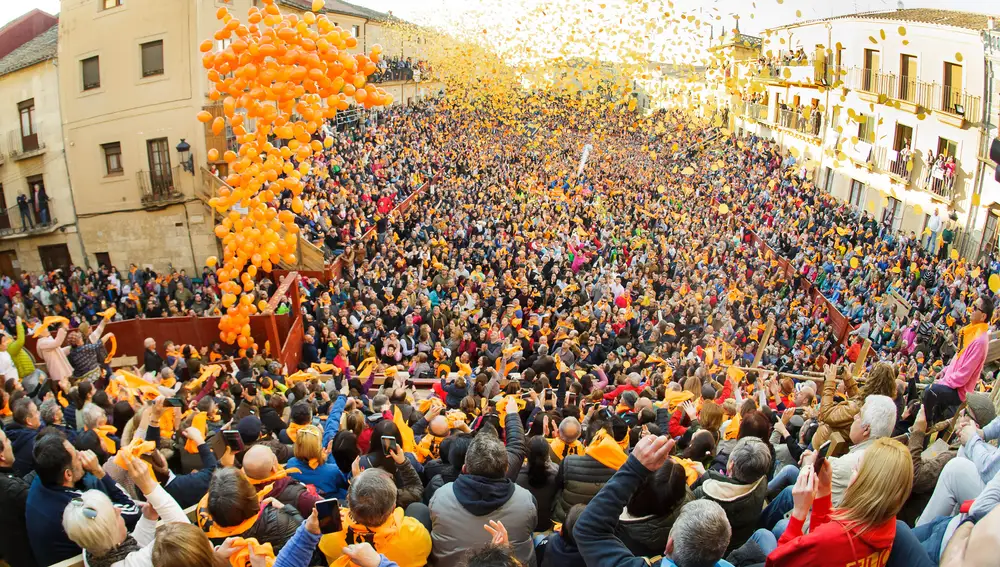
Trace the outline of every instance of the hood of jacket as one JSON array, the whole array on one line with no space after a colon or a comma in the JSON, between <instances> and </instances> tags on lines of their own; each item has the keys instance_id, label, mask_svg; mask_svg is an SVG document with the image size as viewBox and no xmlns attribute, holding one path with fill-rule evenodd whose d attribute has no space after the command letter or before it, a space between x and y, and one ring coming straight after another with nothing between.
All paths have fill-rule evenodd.
<instances>
[{"instance_id":1,"label":"hood of jacket","mask_svg":"<svg viewBox=\"0 0 1000 567\"><path fill-rule=\"evenodd\" d=\"M11 422L5 429L7 436L10 441L15 452L20 448L29 443L33 442L40 429L32 429L19 424L15 422Z\"/></svg>"},{"instance_id":2,"label":"hood of jacket","mask_svg":"<svg viewBox=\"0 0 1000 567\"><path fill-rule=\"evenodd\" d=\"M492 513L506 504L513 494L516 486L512 480L505 478L493 479L476 475L462 474L454 481L454 492L457 500L466 510L476 516L484 516Z\"/></svg>"}]
</instances>

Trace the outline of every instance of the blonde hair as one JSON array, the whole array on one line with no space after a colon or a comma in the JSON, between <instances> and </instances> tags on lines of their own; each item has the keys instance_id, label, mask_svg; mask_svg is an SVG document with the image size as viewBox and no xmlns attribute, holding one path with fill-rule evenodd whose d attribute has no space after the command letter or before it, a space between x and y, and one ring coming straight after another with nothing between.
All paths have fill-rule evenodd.
<instances>
[{"instance_id":1,"label":"blonde hair","mask_svg":"<svg viewBox=\"0 0 1000 567\"><path fill-rule=\"evenodd\" d=\"M301 427L297 433L294 445L294 456L305 463L312 459L322 459L323 453L323 449L321 445L321 434L318 428L314 426Z\"/></svg>"},{"instance_id":2,"label":"blonde hair","mask_svg":"<svg viewBox=\"0 0 1000 567\"><path fill-rule=\"evenodd\" d=\"M896 399L897 391L896 379L897 375L896 368L890 364L883 362L878 362L868 374L864 384L861 389L861 399L863 400L872 395L883 395L892 399Z\"/></svg>"},{"instance_id":3,"label":"blonde hair","mask_svg":"<svg viewBox=\"0 0 1000 567\"><path fill-rule=\"evenodd\" d=\"M701 398L702 383L700 379L696 376L690 376L684 380L683 390L687 391L693 394L695 400Z\"/></svg>"},{"instance_id":4,"label":"blonde hair","mask_svg":"<svg viewBox=\"0 0 1000 567\"><path fill-rule=\"evenodd\" d=\"M99 490L88 490L79 497L72 500L63 511L62 522L63 528L70 540L82 548L93 554L102 554L110 550L120 543L121 539L119 531L118 515L112 502L108 496Z\"/></svg>"},{"instance_id":5,"label":"blonde hair","mask_svg":"<svg viewBox=\"0 0 1000 567\"><path fill-rule=\"evenodd\" d=\"M158 567L215 567L214 549L206 534L197 526L192 524L175 522L161 525L157 528L151 556L152 564Z\"/></svg>"},{"instance_id":6,"label":"blonde hair","mask_svg":"<svg viewBox=\"0 0 1000 567\"><path fill-rule=\"evenodd\" d=\"M912 458L906 446L899 442L890 438L877 438L870 447L865 450L857 477L847 489L840 506L832 514L833 519L843 522L853 531L860 534L889 520L896 516L909 496L912 488L914 472Z\"/></svg>"}]
</instances>

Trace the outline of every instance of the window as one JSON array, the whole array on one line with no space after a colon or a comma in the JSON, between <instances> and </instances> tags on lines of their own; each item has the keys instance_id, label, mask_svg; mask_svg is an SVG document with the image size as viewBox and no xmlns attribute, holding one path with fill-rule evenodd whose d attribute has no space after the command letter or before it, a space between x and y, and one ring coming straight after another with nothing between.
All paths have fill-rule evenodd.
<instances>
[{"instance_id":1,"label":"window","mask_svg":"<svg viewBox=\"0 0 1000 567\"><path fill-rule=\"evenodd\" d=\"M229 38L223 38L225 39L220 39L216 41L217 45L217 51L221 52L225 50L233 41Z\"/></svg>"},{"instance_id":2,"label":"window","mask_svg":"<svg viewBox=\"0 0 1000 567\"><path fill-rule=\"evenodd\" d=\"M880 51L871 49L865 49L864 54L864 66L862 78L862 90L868 91L872 91L874 86L875 74L879 71L880 65Z\"/></svg>"},{"instance_id":3,"label":"window","mask_svg":"<svg viewBox=\"0 0 1000 567\"><path fill-rule=\"evenodd\" d=\"M150 41L141 45L142 77L147 77L157 75L162 75L164 72L163 57L163 40Z\"/></svg>"},{"instance_id":4,"label":"window","mask_svg":"<svg viewBox=\"0 0 1000 567\"><path fill-rule=\"evenodd\" d=\"M835 173L830 167L825 167L825 171L824 190L829 195L832 191Z\"/></svg>"},{"instance_id":5,"label":"window","mask_svg":"<svg viewBox=\"0 0 1000 567\"><path fill-rule=\"evenodd\" d=\"M883 210L882 219L883 226L885 226L889 231L894 232L898 230L902 217L903 208L901 200L891 197L887 197L888 203Z\"/></svg>"},{"instance_id":6,"label":"window","mask_svg":"<svg viewBox=\"0 0 1000 567\"><path fill-rule=\"evenodd\" d=\"M110 254L107 252L96 252L95 255L96 260L99 267L110 268L112 265L110 259Z\"/></svg>"},{"instance_id":7,"label":"window","mask_svg":"<svg viewBox=\"0 0 1000 567\"><path fill-rule=\"evenodd\" d=\"M900 71L899 99L911 102L915 102L916 87L916 83L918 72L918 59L915 55L901 54Z\"/></svg>"},{"instance_id":8,"label":"window","mask_svg":"<svg viewBox=\"0 0 1000 567\"><path fill-rule=\"evenodd\" d=\"M18 103L22 147L22 151L26 152L36 150L39 146L36 126L35 121L34 103L33 99L29 99Z\"/></svg>"},{"instance_id":9,"label":"window","mask_svg":"<svg viewBox=\"0 0 1000 567\"><path fill-rule=\"evenodd\" d=\"M858 140L871 144L875 143L876 124L874 116L858 114L858 120L859 124L858 133Z\"/></svg>"},{"instance_id":10,"label":"window","mask_svg":"<svg viewBox=\"0 0 1000 567\"><path fill-rule=\"evenodd\" d=\"M115 8L123 5L123 0L101 0L104 10Z\"/></svg>"},{"instance_id":11,"label":"window","mask_svg":"<svg viewBox=\"0 0 1000 567\"><path fill-rule=\"evenodd\" d=\"M962 96L962 66L954 63L945 62L944 66L944 71L942 95L942 110L949 112L956 113L956 105L963 105Z\"/></svg>"},{"instance_id":12,"label":"window","mask_svg":"<svg viewBox=\"0 0 1000 567\"><path fill-rule=\"evenodd\" d=\"M106 175L122 174L123 168L121 156L121 147L119 142L114 142L112 143L102 144L102 147L105 159L106 171Z\"/></svg>"},{"instance_id":13,"label":"window","mask_svg":"<svg viewBox=\"0 0 1000 567\"><path fill-rule=\"evenodd\" d=\"M937 153L940 155L942 154L946 157L953 157L957 159L957 142L939 137Z\"/></svg>"},{"instance_id":14,"label":"window","mask_svg":"<svg viewBox=\"0 0 1000 567\"><path fill-rule=\"evenodd\" d=\"M98 56L92 56L81 61L83 81L83 90L88 90L95 89L100 87L100 68Z\"/></svg>"},{"instance_id":15,"label":"window","mask_svg":"<svg viewBox=\"0 0 1000 567\"><path fill-rule=\"evenodd\" d=\"M357 38L361 37L360 36L360 26L356 25L355 24L352 28L352 37Z\"/></svg>"}]
</instances>

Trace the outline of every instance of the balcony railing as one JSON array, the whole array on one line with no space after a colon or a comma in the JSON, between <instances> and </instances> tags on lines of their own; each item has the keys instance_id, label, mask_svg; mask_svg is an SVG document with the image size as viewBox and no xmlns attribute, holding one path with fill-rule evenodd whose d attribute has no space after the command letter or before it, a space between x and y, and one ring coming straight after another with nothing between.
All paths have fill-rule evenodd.
<instances>
[{"instance_id":1,"label":"balcony railing","mask_svg":"<svg viewBox=\"0 0 1000 567\"><path fill-rule=\"evenodd\" d=\"M175 185L180 175L180 166L151 171L140 171L136 174L141 192L141 200L144 205L160 205L183 199L183 194Z\"/></svg>"},{"instance_id":2,"label":"balcony railing","mask_svg":"<svg viewBox=\"0 0 1000 567\"><path fill-rule=\"evenodd\" d=\"M46 149L45 144L38 139L37 133L27 136L23 136L20 129L9 130L7 145L9 149L8 154L11 159L15 161L28 158L43 153Z\"/></svg>"},{"instance_id":3,"label":"balcony railing","mask_svg":"<svg viewBox=\"0 0 1000 567\"><path fill-rule=\"evenodd\" d=\"M888 174L910 185L913 179L913 173L917 171L918 165L915 157L911 152L896 151L886 147L876 146L873 150L873 156L872 160L877 168L884 173Z\"/></svg>"},{"instance_id":4,"label":"balcony railing","mask_svg":"<svg viewBox=\"0 0 1000 567\"><path fill-rule=\"evenodd\" d=\"M953 198L956 180L961 174L957 166L953 175L947 174L946 169L942 166L937 166L933 165L929 166L925 163L918 177L917 184L921 189L935 194L949 200Z\"/></svg>"},{"instance_id":5,"label":"balcony railing","mask_svg":"<svg viewBox=\"0 0 1000 567\"><path fill-rule=\"evenodd\" d=\"M779 109L777 126L812 136L819 137L822 126L822 114L817 110L813 109L808 114L799 109Z\"/></svg>"},{"instance_id":6,"label":"balcony railing","mask_svg":"<svg viewBox=\"0 0 1000 567\"><path fill-rule=\"evenodd\" d=\"M924 108L943 112L964 117L968 122L977 123L982 119L982 99L956 87L921 81L906 75L898 77L894 74L855 67L848 69L845 86L849 88L912 103Z\"/></svg>"},{"instance_id":7,"label":"balcony railing","mask_svg":"<svg viewBox=\"0 0 1000 567\"><path fill-rule=\"evenodd\" d=\"M410 68L389 68L381 72L377 72L368 78L368 82L375 84L398 81L409 81L413 80L414 73L414 69Z\"/></svg>"},{"instance_id":8,"label":"balcony railing","mask_svg":"<svg viewBox=\"0 0 1000 567\"><path fill-rule=\"evenodd\" d=\"M5 210L0 211L0 237L5 237L22 234L28 234L36 232L43 232L57 224L57 220L50 217L47 222L42 222L40 214L33 212L30 203L23 216L18 205L10 207ZM51 214L50 208L47 215Z\"/></svg>"},{"instance_id":9,"label":"balcony railing","mask_svg":"<svg viewBox=\"0 0 1000 567\"><path fill-rule=\"evenodd\" d=\"M769 115L769 106L765 104L747 103L745 105L744 117L745 116L760 122L770 122Z\"/></svg>"}]
</instances>

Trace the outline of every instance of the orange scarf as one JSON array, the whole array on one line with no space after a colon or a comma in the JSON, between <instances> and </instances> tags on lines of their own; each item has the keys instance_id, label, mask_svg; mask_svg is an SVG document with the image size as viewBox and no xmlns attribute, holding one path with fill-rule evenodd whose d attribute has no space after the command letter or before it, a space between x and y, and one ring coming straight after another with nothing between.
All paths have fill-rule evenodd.
<instances>
[{"instance_id":1,"label":"orange scarf","mask_svg":"<svg viewBox=\"0 0 1000 567\"><path fill-rule=\"evenodd\" d=\"M127 457L139 458L143 455L149 454L156 450L156 443L149 441L145 441L140 438L135 437L130 444L121 448L114 457L115 464L124 470L128 471L128 466ZM156 480L152 466L148 468L150 477Z\"/></svg>"},{"instance_id":2,"label":"orange scarf","mask_svg":"<svg viewBox=\"0 0 1000 567\"><path fill-rule=\"evenodd\" d=\"M212 518L208 511L208 494L206 493L197 506L197 524L206 534L209 539L218 539L231 537L239 535L250 529L258 521L259 513L253 516L236 526L228 527L218 526ZM269 484L257 492L258 501L265 495L270 493L273 488L273 484Z\"/></svg>"},{"instance_id":3,"label":"orange scarf","mask_svg":"<svg viewBox=\"0 0 1000 567\"><path fill-rule=\"evenodd\" d=\"M64 408L68 407L69 403L63 395L62 392L57 392L57 400L61 407Z\"/></svg>"},{"instance_id":4,"label":"orange scarf","mask_svg":"<svg viewBox=\"0 0 1000 567\"><path fill-rule=\"evenodd\" d=\"M310 425L310 424L301 425L293 422L291 422L286 430L286 434L288 435L290 441L294 444L297 438L298 433L301 429Z\"/></svg>"},{"instance_id":5,"label":"orange scarf","mask_svg":"<svg viewBox=\"0 0 1000 567\"><path fill-rule=\"evenodd\" d=\"M235 537L230 544L235 553L230 558L230 565L233 567L247 567L250 563L250 556L251 548L256 554L265 556L268 567L272 566L275 561L275 556L271 543L260 544L255 538L246 539L239 537Z\"/></svg>"},{"instance_id":6,"label":"orange scarf","mask_svg":"<svg viewBox=\"0 0 1000 567\"><path fill-rule=\"evenodd\" d=\"M566 457L572 455L583 455L585 450L583 445L578 439L567 445L562 439L557 437L548 441L553 452L560 461Z\"/></svg>"},{"instance_id":7,"label":"orange scarf","mask_svg":"<svg viewBox=\"0 0 1000 567\"><path fill-rule=\"evenodd\" d=\"M116 442L108 436L117 432L117 428L110 425L103 425L91 430L95 432L99 438L103 450L109 455L114 455L116 452Z\"/></svg>"},{"instance_id":8,"label":"orange scarf","mask_svg":"<svg viewBox=\"0 0 1000 567\"><path fill-rule=\"evenodd\" d=\"M257 485L270 484L284 478L293 473L299 473L302 471L297 468L286 468L279 464L278 463L276 472L273 473L269 476L263 479L254 479L247 476L251 483L257 486ZM246 474L244 469L244 474Z\"/></svg>"},{"instance_id":9,"label":"orange scarf","mask_svg":"<svg viewBox=\"0 0 1000 567\"><path fill-rule=\"evenodd\" d=\"M626 462L627 456L619 443L609 434L605 430L599 431L585 451L586 455L590 456L607 467L617 470Z\"/></svg>"},{"instance_id":10,"label":"orange scarf","mask_svg":"<svg viewBox=\"0 0 1000 567\"><path fill-rule=\"evenodd\" d=\"M191 426L199 430L203 437L207 436L207 414L204 412L197 412L192 419ZM192 454L198 453L198 446L192 439L187 439L185 443L185 451Z\"/></svg>"}]
</instances>

